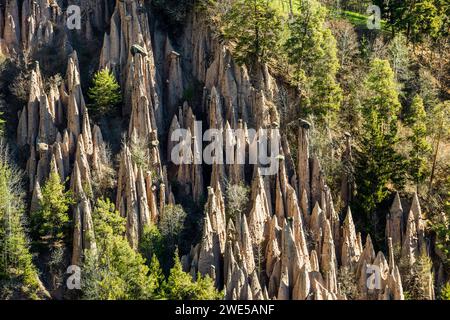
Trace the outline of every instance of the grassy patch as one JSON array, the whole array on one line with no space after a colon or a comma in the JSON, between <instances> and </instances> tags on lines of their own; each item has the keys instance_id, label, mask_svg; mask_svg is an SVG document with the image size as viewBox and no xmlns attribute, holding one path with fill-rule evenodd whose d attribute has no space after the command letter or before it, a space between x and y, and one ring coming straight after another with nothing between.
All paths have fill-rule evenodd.
<instances>
[{"instance_id":1,"label":"grassy patch","mask_svg":"<svg viewBox=\"0 0 450 320\"><path fill-rule=\"evenodd\" d=\"M352 11L341 11L340 16L354 25L355 27L366 28L367 26L368 15ZM287 19L290 11L289 0L273 0L271 3L273 8L280 12L281 14L286 16ZM386 27L386 22L383 20L381 20L381 27L384 31ZM298 6L296 6L294 1L293 9L294 13L298 13ZM333 10L329 7L330 12Z\"/></svg>"},{"instance_id":2,"label":"grassy patch","mask_svg":"<svg viewBox=\"0 0 450 320\"><path fill-rule=\"evenodd\" d=\"M367 21L369 17L370 16L359 13L351 11L342 11L342 17L351 23L355 26L360 27L366 27L367 25ZM381 21L381 29L384 30L386 26L386 22L382 20Z\"/></svg>"},{"instance_id":3,"label":"grassy patch","mask_svg":"<svg viewBox=\"0 0 450 320\"><path fill-rule=\"evenodd\" d=\"M367 24L367 21L368 17L362 14L356 12L348 11L342 11L342 16L351 23L356 26L363 26Z\"/></svg>"}]
</instances>

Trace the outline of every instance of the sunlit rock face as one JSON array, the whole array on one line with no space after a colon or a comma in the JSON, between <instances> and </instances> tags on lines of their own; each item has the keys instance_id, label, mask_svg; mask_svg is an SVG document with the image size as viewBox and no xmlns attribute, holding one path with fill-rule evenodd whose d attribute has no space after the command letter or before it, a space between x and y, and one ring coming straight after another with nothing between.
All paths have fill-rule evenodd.
<instances>
[{"instance_id":1,"label":"sunlit rock face","mask_svg":"<svg viewBox=\"0 0 450 320\"><path fill-rule=\"evenodd\" d=\"M121 85L124 103L121 112L129 123L123 131L123 143L116 166L115 202L117 209L126 220L126 236L132 248L137 249L145 227L157 222L166 205L181 202L173 193L175 181L185 196L195 202L205 200L201 239L183 259L185 270L193 275L210 275L217 287L224 290L226 299L262 299L333 300L348 298L338 275L345 271L356 286L355 299L404 299L399 259L411 265L423 254L428 255L424 222L418 197L414 195L411 207L406 212L398 193L387 216L386 233L386 251L376 253L370 235L362 236L355 227L352 210L349 206L341 216L335 209L330 188L326 185L320 159L311 150L310 125L303 120L299 125L296 164L285 136L280 147L279 168L274 176L264 176L258 166L230 164L214 164L208 167L198 164L172 164L169 158L174 145L170 138L175 130L184 129L194 135L196 121L202 121L204 129L241 130L245 133L236 144L246 147L246 158L250 144L249 129L269 128L281 121L275 105L280 88L267 66L261 65L251 76L247 69L236 64L230 52L214 38L205 20L198 14L191 14L183 26L182 37L176 38L156 26L154 13L143 10L145 1L81 1L81 11L87 13L81 30L69 30L66 25L67 14L54 0L8 0L0 12L0 51L12 57L31 53L35 48L53 43L56 29L62 35L67 62L66 74L60 85L45 86L39 64L35 65L30 76L29 100L18 116L16 145L28 150L26 169L31 197L31 208L37 208L41 196L41 187L51 171L57 172L62 181L67 181L77 200L72 207L73 225L72 265L82 264L84 250L97 250L92 218L93 204L92 193L93 177L104 169L106 162L104 137L100 128L90 117L81 81L79 56L69 41L75 32L80 38L93 39L100 34L99 68L109 68ZM249 210L232 217L226 217L225 191L227 184L245 182L250 186ZM151 168L141 168L132 155L132 145L144 140ZM193 80L201 85L195 94L200 97L195 105L183 99ZM368 286L371 275L367 268L377 269L377 287ZM351 192L350 183L343 183L344 202L348 203ZM191 155L202 153L201 144L192 143ZM433 282L430 269L429 298L434 298ZM349 144L345 157L352 157Z\"/></svg>"}]
</instances>

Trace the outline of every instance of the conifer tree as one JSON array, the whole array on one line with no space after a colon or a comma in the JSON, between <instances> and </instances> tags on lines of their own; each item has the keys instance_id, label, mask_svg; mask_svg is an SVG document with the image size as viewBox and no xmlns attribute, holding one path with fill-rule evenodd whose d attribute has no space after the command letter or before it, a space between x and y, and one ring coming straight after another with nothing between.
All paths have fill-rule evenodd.
<instances>
[{"instance_id":1,"label":"conifer tree","mask_svg":"<svg viewBox=\"0 0 450 320\"><path fill-rule=\"evenodd\" d=\"M149 266L149 272L150 286L152 294L152 298L155 299L164 299L165 297L164 286L165 288L165 278L158 259L156 255L154 254L151 259Z\"/></svg>"},{"instance_id":2,"label":"conifer tree","mask_svg":"<svg viewBox=\"0 0 450 320\"><path fill-rule=\"evenodd\" d=\"M426 114L422 98L417 94L412 101L411 110L411 114L407 121L411 128L413 133L408 137L412 145L411 147L409 163L409 172L418 189L419 182L420 184L425 180L427 173L427 159L431 149L431 147L427 140Z\"/></svg>"},{"instance_id":3,"label":"conifer tree","mask_svg":"<svg viewBox=\"0 0 450 320\"><path fill-rule=\"evenodd\" d=\"M252 65L256 62L266 62L276 54L281 32L281 20L279 14L271 5L270 1L264 0L236 0L231 3L231 8L225 15L223 19L223 33L226 39L230 40L235 45L234 56L238 63Z\"/></svg>"},{"instance_id":4,"label":"conifer tree","mask_svg":"<svg viewBox=\"0 0 450 320\"><path fill-rule=\"evenodd\" d=\"M132 249L124 235L126 222L115 209L115 206L108 200L99 199L93 213L94 233L95 231L97 246L97 254L90 251L85 251L85 260L83 271L82 291L85 299L113 300L117 299L124 300L141 300L154 299L159 297L160 283L162 271L159 267L159 263L155 259L151 264L151 269L145 264L145 260L139 253Z\"/></svg>"},{"instance_id":5,"label":"conifer tree","mask_svg":"<svg viewBox=\"0 0 450 320\"><path fill-rule=\"evenodd\" d=\"M114 107L121 102L121 97L120 86L112 72L107 69L99 70L94 76L93 81L93 86L89 89L88 96L92 101L91 108L97 115L102 116L114 112Z\"/></svg>"},{"instance_id":6,"label":"conifer tree","mask_svg":"<svg viewBox=\"0 0 450 320\"><path fill-rule=\"evenodd\" d=\"M165 292L169 300L189 300L193 298L194 294L194 288L191 275L190 275L182 270L182 266L178 254L178 249L175 254L174 261L174 265L171 270L167 280Z\"/></svg>"},{"instance_id":7,"label":"conifer tree","mask_svg":"<svg viewBox=\"0 0 450 320\"><path fill-rule=\"evenodd\" d=\"M404 1L405 14L399 19L397 25L405 30L407 36L411 41L416 42L422 41L426 36L433 37L437 36L441 28L442 21L442 17L440 16L434 0L411 0L407 1Z\"/></svg>"},{"instance_id":8,"label":"conifer tree","mask_svg":"<svg viewBox=\"0 0 450 320\"><path fill-rule=\"evenodd\" d=\"M183 271L182 268L177 249L175 252L174 261L174 265L169 274L165 288L165 292L167 299L172 300L214 300L223 298L223 295L214 288L214 283L208 276L204 277L197 275L197 281L193 280L191 275Z\"/></svg>"},{"instance_id":9,"label":"conifer tree","mask_svg":"<svg viewBox=\"0 0 450 320\"><path fill-rule=\"evenodd\" d=\"M56 242L64 239L70 221L68 213L69 207L72 203L72 197L70 192L66 192L58 172L52 171L49 176L42 189L42 198L39 204L39 208L37 212L32 213L32 219L34 228L41 239L45 239Z\"/></svg>"},{"instance_id":10,"label":"conifer tree","mask_svg":"<svg viewBox=\"0 0 450 320\"><path fill-rule=\"evenodd\" d=\"M19 172L11 167L8 161L4 147L0 144L0 253L0 299L15 298L39 299L40 295L40 288L37 270L33 263L24 226L24 209L21 192L20 183L20 176Z\"/></svg>"},{"instance_id":11,"label":"conifer tree","mask_svg":"<svg viewBox=\"0 0 450 320\"><path fill-rule=\"evenodd\" d=\"M443 33L443 27L445 27L446 19L445 17L448 12L448 6L442 5L442 0L375 0L374 3L383 9L383 18L387 19L393 34L404 31L409 41L415 42L419 42L423 40L427 37L435 38L441 35L441 33L446 34L447 30Z\"/></svg>"},{"instance_id":12,"label":"conifer tree","mask_svg":"<svg viewBox=\"0 0 450 320\"><path fill-rule=\"evenodd\" d=\"M366 96L362 104L362 111L363 120L362 131L358 140L358 149L356 153L356 172L357 196L354 203L364 215L365 225L369 226L369 231L374 231L377 222L376 209L389 194L389 184L401 187L404 182L404 175L405 169L404 160L395 149L399 139L397 133L397 121L401 106L399 100L393 71L386 60L374 59L365 82Z\"/></svg>"},{"instance_id":13,"label":"conifer tree","mask_svg":"<svg viewBox=\"0 0 450 320\"><path fill-rule=\"evenodd\" d=\"M151 260L152 262L153 257L162 257L164 254L164 239L160 231L156 225L152 224L151 226L145 226L143 230L142 236L140 240L139 247L139 251L147 261L149 264Z\"/></svg>"},{"instance_id":14,"label":"conifer tree","mask_svg":"<svg viewBox=\"0 0 450 320\"><path fill-rule=\"evenodd\" d=\"M336 42L330 30L325 27L326 9L320 3L315 0L305 0L298 3L298 7L289 26L289 36L284 45L285 50L290 64L294 67L294 78L302 93L303 101L303 107L308 111L323 116L339 110L342 99L342 91L336 80L337 72L339 68L339 62L337 56L337 47Z\"/></svg>"}]
</instances>

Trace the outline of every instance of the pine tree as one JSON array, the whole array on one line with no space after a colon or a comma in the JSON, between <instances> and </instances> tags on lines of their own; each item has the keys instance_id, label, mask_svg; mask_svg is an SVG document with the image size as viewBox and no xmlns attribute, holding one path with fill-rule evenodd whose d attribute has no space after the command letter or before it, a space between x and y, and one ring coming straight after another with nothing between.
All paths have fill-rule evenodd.
<instances>
[{"instance_id":1,"label":"pine tree","mask_svg":"<svg viewBox=\"0 0 450 320\"><path fill-rule=\"evenodd\" d=\"M83 279L82 284L83 298L88 299L111 300L142 300L159 298L160 282L162 272L157 261L152 261L151 265L151 269L146 265L145 260L140 254L132 249L124 235L126 222L115 209L114 205L108 200L99 199L93 213L94 231L96 235L96 240L98 248L96 256L92 251L85 251L85 262L83 268Z\"/></svg>"},{"instance_id":2,"label":"pine tree","mask_svg":"<svg viewBox=\"0 0 450 320\"><path fill-rule=\"evenodd\" d=\"M354 203L364 215L365 225L369 225L369 231L374 231L377 223L376 208L386 199L389 194L388 186L391 184L399 186L403 185L404 167L404 160L395 149L399 140L397 133L397 117L401 106L399 101L393 72L386 60L375 59L372 63L371 68L365 82L366 96L362 104L363 125L358 144L358 149L356 153L356 174L357 196Z\"/></svg>"},{"instance_id":3,"label":"pine tree","mask_svg":"<svg viewBox=\"0 0 450 320\"><path fill-rule=\"evenodd\" d=\"M158 259L156 255L153 255L150 262L149 269L150 289L153 294L153 299L164 299L165 297L164 286L165 288L165 278Z\"/></svg>"},{"instance_id":4,"label":"pine tree","mask_svg":"<svg viewBox=\"0 0 450 320\"><path fill-rule=\"evenodd\" d=\"M170 272L165 288L166 298L170 300L214 300L223 298L222 294L215 289L213 282L208 276L204 277L198 274L196 283L193 279L191 275L183 271L182 268L177 249L175 252L174 261L174 265Z\"/></svg>"},{"instance_id":5,"label":"pine tree","mask_svg":"<svg viewBox=\"0 0 450 320\"><path fill-rule=\"evenodd\" d=\"M320 3L315 0L305 0L300 2L291 22L289 24L289 36L284 45L285 50L290 64L294 67L294 78L301 91L303 99L303 107L308 111L323 116L339 110L342 99L342 91L336 80L336 75L339 68L339 62L337 56L337 47L336 42L330 30L325 27L326 9Z\"/></svg>"},{"instance_id":6,"label":"pine tree","mask_svg":"<svg viewBox=\"0 0 450 320\"><path fill-rule=\"evenodd\" d=\"M427 175L427 159L431 149L431 147L427 140L426 114L422 98L417 94L413 99L411 107L411 112L410 117L406 120L411 127L412 133L409 139L412 145L409 162L409 172L418 189L418 185L424 181Z\"/></svg>"},{"instance_id":7,"label":"pine tree","mask_svg":"<svg viewBox=\"0 0 450 320\"><path fill-rule=\"evenodd\" d=\"M313 75L311 105L317 115L322 115L329 116L340 110L341 103L343 99L342 95L343 93L341 88L336 79L339 68L339 64L337 56L337 52L336 41L329 29L323 29L323 42L321 46L325 56L315 65Z\"/></svg>"},{"instance_id":8,"label":"pine tree","mask_svg":"<svg viewBox=\"0 0 450 320\"><path fill-rule=\"evenodd\" d=\"M152 224L151 226L145 226L143 232L139 245L139 251L147 261L149 263L155 257L161 258L164 254L164 241L163 237L161 233L156 225Z\"/></svg>"},{"instance_id":9,"label":"pine tree","mask_svg":"<svg viewBox=\"0 0 450 320\"><path fill-rule=\"evenodd\" d=\"M407 37L414 42L420 42L427 36L436 37L441 28L442 18L439 14L434 0L420 0L418 1L414 1L410 4L404 19L404 23L406 30Z\"/></svg>"},{"instance_id":10,"label":"pine tree","mask_svg":"<svg viewBox=\"0 0 450 320\"><path fill-rule=\"evenodd\" d=\"M195 286L196 288L195 293L194 300L220 300L224 298L224 293L220 292L215 288L213 280L207 275L203 278L199 273L197 276L197 281L195 282Z\"/></svg>"},{"instance_id":11,"label":"pine tree","mask_svg":"<svg viewBox=\"0 0 450 320\"><path fill-rule=\"evenodd\" d=\"M223 33L225 38L235 45L234 52L234 56L237 62L251 66L256 62L267 62L270 58L275 56L276 54L282 28L280 16L276 10L271 6L270 1L264 0L236 0L232 2L230 9L223 18Z\"/></svg>"},{"instance_id":12,"label":"pine tree","mask_svg":"<svg viewBox=\"0 0 450 320\"><path fill-rule=\"evenodd\" d=\"M194 289L193 282L192 278L190 274L186 273L182 270L182 266L178 254L178 250L176 250L174 258L174 265L170 272L167 280L165 292L166 292L166 297L170 300L191 300L194 296Z\"/></svg>"},{"instance_id":13,"label":"pine tree","mask_svg":"<svg viewBox=\"0 0 450 320\"><path fill-rule=\"evenodd\" d=\"M115 208L115 205L108 199L98 199L93 214L95 233L100 242L102 239L106 239L112 235L124 235L126 229L125 227L126 223L124 218L119 215Z\"/></svg>"},{"instance_id":14,"label":"pine tree","mask_svg":"<svg viewBox=\"0 0 450 320\"><path fill-rule=\"evenodd\" d=\"M384 14L384 18L387 18L393 34L400 32L404 32L409 40L415 42L419 42L423 40L427 37L435 37L439 36L445 23L445 9L441 10L440 0L376 0L375 3L382 8L387 8L383 10Z\"/></svg>"},{"instance_id":15,"label":"pine tree","mask_svg":"<svg viewBox=\"0 0 450 320\"><path fill-rule=\"evenodd\" d=\"M54 242L59 241L64 239L69 223L69 217L68 213L69 207L72 204L73 200L70 192L66 192L64 184L61 181L59 174L53 170L42 188L42 198L37 212L32 213L32 220L34 228L38 235L43 239L49 240Z\"/></svg>"},{"instance_id":16,"label":"pine tree","mask_svg":"<svg viewBox=\"0 0 450 320\"><path fill-rule=\"evenodd\" d=\"M90 107L97 115L102 116L114 112L114 107L120 103L121 103L121 95L120 86L117 82L114 75L108 69L104 69L99 71L94 75L93 82L93 86L89 90L88 95L92 102Z\"/></svg>"},{"instance_id":17,"label":"pine tree","mask_svg":"<svg viewBox=\"0 0 450 320\"><path fill-rule=\"evenodd\" d=\"M24 208L21 196L20 183L20 174L9 165L4 147L0 145L0 299L15 298L39 299L41 293L37 270L32 261L32 256L29 250L29 246L24 226Z\"/></svg>"}]
</instances>

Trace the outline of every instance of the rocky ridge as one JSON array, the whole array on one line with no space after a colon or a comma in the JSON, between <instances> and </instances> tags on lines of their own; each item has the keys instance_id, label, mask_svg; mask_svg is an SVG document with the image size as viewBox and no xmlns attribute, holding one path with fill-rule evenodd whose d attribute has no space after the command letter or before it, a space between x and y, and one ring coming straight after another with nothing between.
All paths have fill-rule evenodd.
<instances>
[{"instance_id":1,"label":"rocky ridge","mask_svg":"<svg viewBox=\"0 0 450 320\"><path fill-rule=\"evenodd\" d=\"M387 253L375 252L370 235L365 239L356 231L350 207L342 220L335 209L330 189L326 184L318 156L310 152L309 123L301 121L298 131L298 154L293 158L286 139L282 136L278 173L274 176L263 176L258 166L247 168L242 165L212 165L210 179L199 164L175 165L168 160L174 145L169 140L175 129L184 128L193 136L191 156L201 155L201 143L195 140L196 120L202 120L210 128L220 129L225 136L232 129L241 129L245 134L236 141L236 148L245 144L247 151L251 142L247 128L276 128L281 122L275 104L279 89L265 64L252 72L236 64L230 52L214 38L204 19L198 14L191 14L183 31L182 45L178 44L165 32L155 27L153 14L145 10L144 1L80 1L82 11L86 13L82 31L69 31L65 26L66 13L55 1L8 0L0 10L0 52L12 56L30 52L43 44L52 43L56 29L62 31L69 42L71 32L77 32L89 39L94 38L94 31L104 31L99 68L110 68L122 85L124 100L122 115L129 118L129 125L121 152L118 170L116 206L127 222L126 235L131 246L136 249L145 226L157 222L167 204L177 202L171 180L182 186L183 192L197 202L204 196L206 201L201 242L192 247L190 253L182 258L184 268L194 276L198 273L211 276L218 288L224 289L226 299L306 299L325 300L348 299L348 292L341 286L339 277L345 270L356 285L355 299L404 299L399 263L404 260L411 266L421 254L429 255L429 240L425 235L425 223L416 194L409 210L404 210L398 193L387 218L386 235ZM38 206L41 186L52 171L57 172L62 181L69 179L71 189L76 196L76 203L72 208L74 226L73 233L72 264L81 265L84 250L97 250L92 222L92 181L105 165L105 145L100 128L90 120L82 90L77 52L72 51L68 57L66 75L61 85L45 88L38 63L31 74L29 101L18 115L17 146L29 152L26 170L32 195L31 208ZM250 211L227 220L224 192L227 183L245 181L249 169L251 173ZM132 143L147 142L150 167L144 168L134 162L131 152ZM184 101L183 94L193 79L202 84L201 103L195 107ZM367 287L369 265L380 271L380 286L374 290ZM428 298L434 298L434 281L430 271ZM342 194L349 195L348 184L343 184Z\"/></svg>"}]
</instances>

